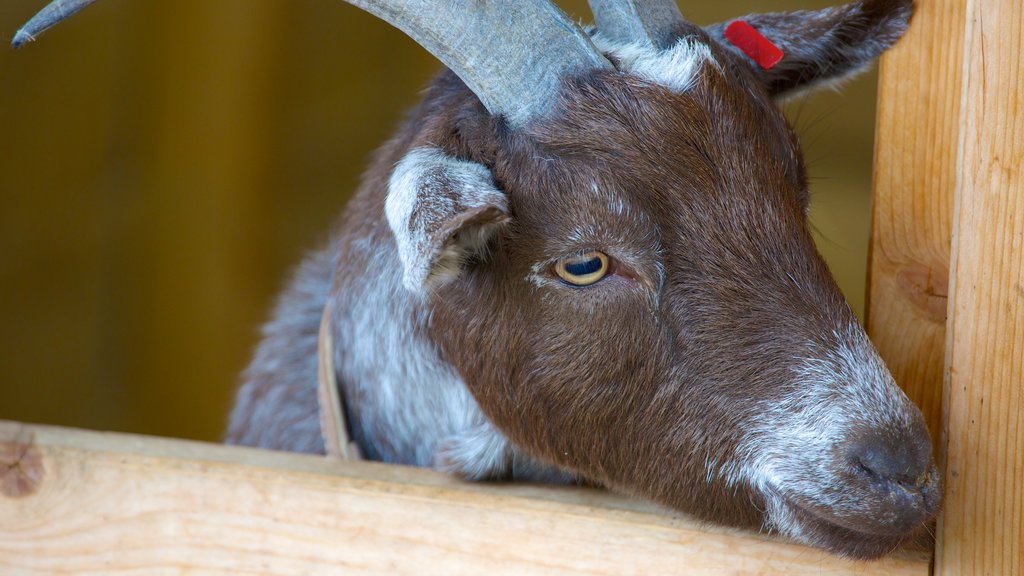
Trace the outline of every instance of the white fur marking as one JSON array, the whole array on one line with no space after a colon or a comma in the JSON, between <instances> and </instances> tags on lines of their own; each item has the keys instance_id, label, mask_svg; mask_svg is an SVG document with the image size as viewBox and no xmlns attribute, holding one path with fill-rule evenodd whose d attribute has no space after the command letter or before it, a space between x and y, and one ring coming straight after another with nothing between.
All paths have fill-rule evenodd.
<instances>
[{"instance_id":1,"label":"white fur marking","mask_svg":"<svg viewBox=\"0 0 1024 576\"><path fill-rule=\"evenodd\" d=\"M880 429L887 427L905 428L910 426L910 402L896 384L859 326L850 326L844 331L831 334L835 346L801 359L791 391L781 402L764 403L736 451L735 462L715 462L714 458L709 458L709 479L714 474L731 486L745 483L763 495L767 503L765 529L783 534L798 541L812 543L787 499L794 496L830 508L839 514L856 511L859 503L844 490L841 479L823 483L826 479L835 478L833 450L846 439L854 427Z\"/></svg>"},{"instance_id":2,"label":"white fur marking","mask_svg":"<svg viewBox=\"0 0 1024 576\"><path fill-rule=\"evenodd\" d=\"M340 381L356 415L350 422L357 437L364 438L376 456L385 462L438 467L467 478L511 477L516 479L543 480L562 477L558 471L533 459L514 446L487 419L455 369L441 358L433 342L423 334L423 327L430 323L429 312L423 301L403 288L395 245L383 240L385 231L352 242L349 262L338 272L337 293L340 299L334 307L335 351ZM344 268L353 262L375 263L374 273L357 276Z\"/></svg>"},{"instance_id":3,"label":"white fur marking","mask_svg":"<svg viewBox=\"0 0 1024 576\"><path fill-rule=\"evenodd\" d=\"M616 59L620 70L634 75L644 80L664 87L676 93L686 92L696 84L700 71L705 63L709 63L720 71L720 65L714 58L708 45L690 36L680 38L671 48L660 50L647 43L621 43L605 37L599 31L592 38L598 48Z\"/></svg>"}]
</instances>

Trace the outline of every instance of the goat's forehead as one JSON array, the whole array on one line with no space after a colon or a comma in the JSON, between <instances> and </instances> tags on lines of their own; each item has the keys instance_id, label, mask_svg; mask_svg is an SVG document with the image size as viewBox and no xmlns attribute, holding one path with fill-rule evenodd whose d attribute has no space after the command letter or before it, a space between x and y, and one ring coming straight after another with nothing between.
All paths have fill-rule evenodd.
<instances>
[{"instance_id":1,"label":"goat's forehead","mask_svg":"<svg viewBox=\"0 0 1024 576\"><path fill-rule=\"evenodd\" d=\"M686 57L697 63L678 82L687 86L683 91L668 90L656 82L639 81L635 75L603 72L567 88L560 113L532 126L525 137L533 142L525 147L538 160L573 158L627 170L638 161L649 164L654 161L696 163L721 163L734 156L749 156L756 151L758 160L779 155L791 156L797 149L797 142L783 114L764 92L741 78L723 72L712 60L706 45L693 40L681 45L695 44L704 47Z\"/></svg>"},{"instance_id":2,"label":"goat's forehead","mask_svg":"<svg viewBox=\"0 0 1024 576\"><path fill-rule=\"evenodd\" d=\"M752 212L759 221L766 213L790 207L789 196L803 188L798 144L782 114L767 97L721 69L705 38L689 36L681 38L666 58L689 62L692 79L683 93L667 89L653 81L640 82L630 73L604 73L576 85L565 101L563 113L531 127L527 133L514 137L515 145L505 148L498 173L500 182L508 178L511 205L525 207L539 216L537 221L613 225L618 229L672 227L674 221L704 207L729 205L720 211L722 219Z\"/></svg>"},{"instance_id":3,"label":"goat's forehead","mask_svg":"<svg viewBox=\"0 0 1024 576\"><path fill-rule=\"evenodd\" d=\"M525 191L510 198L510 203L520 223L534 234L545 237L555 244L552 248L567 249L601 246L608 243L631 244L657 236L657 225L644 202L613 181L599 176L571 178L551 194Z\"/></svg>"},{"instance_id":4,"label":"goat's forehead","mask_svg":"<svg viewBox=\"0 0 1024 576\"><path fill-rule=\"evenodd\" d=\"M555 189L542 191L526 190L512 196L511 202L523 206L529 206L532 210L546 213L550 216L561 215L570 220L592 219L602 217L637 219L646 220L646 211L642 203L628 192L614 178L605 178L598 174L578 174L560 180Z\"/></svg>"}]
</instances>

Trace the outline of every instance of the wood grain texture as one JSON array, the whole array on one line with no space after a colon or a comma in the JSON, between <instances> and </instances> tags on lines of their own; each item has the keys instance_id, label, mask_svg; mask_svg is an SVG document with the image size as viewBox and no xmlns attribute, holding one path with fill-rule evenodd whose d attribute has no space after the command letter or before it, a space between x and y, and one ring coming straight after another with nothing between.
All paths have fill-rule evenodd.
<instances>
[{"instance_id":1,"label":"wood grain texture","mask_svg":"<svg viewBox=\"0 0 1024 576\"><path fill-rule=\"evenodd\" d=\"M919 2L908 34L883 58L880 72L876 137L874 197L867 324L869 334L897 381L925 413L938 457L942 419L941 403L944 365L948 274L953 195L956 182L957 145L960 133L956 120L960 110L964 0L925 0Z\"/></svg>"},{"instance_id":2,"label":"wood grain texture","mask_svg":"<svg viewBox=\"0 0 1024 576\"><path fill-rule=\"evenodd\" d=\"M946 495L945 509L940 522L936 574L1010 575L1024 572L1024 104L1020 98L1024 91L1024 17L1018 0L968 0L965 22L963 95L959 123L961 127L953 236L951 297L948 343Z\"/></svg>"},{"instance_id":3,"label":"wood grain texture","mask_svg":"<svg viewBox=\"0 0 1024 576\"><path fill-rule=\"evenodd\" d=\"M875 563L852 562L762 536L697 525L693 521L598 490L521 485L464 483L430 471L362 462L340 462L316 457L127 435L30 426L0 421L0 446L11 446L10 454L25 454L31 447L41 458L43 472L34 474L36 484L17 497L0 495L0 573L25 575L73 572L77 574L143 573L236 574L732 574L928 574L928 559L908 551Z\"/></svg>"}]
</instances>

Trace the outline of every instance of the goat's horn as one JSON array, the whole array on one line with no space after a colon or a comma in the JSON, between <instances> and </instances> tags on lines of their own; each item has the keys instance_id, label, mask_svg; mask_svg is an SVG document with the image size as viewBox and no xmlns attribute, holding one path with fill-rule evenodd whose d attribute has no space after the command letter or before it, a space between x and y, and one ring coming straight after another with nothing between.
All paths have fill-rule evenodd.
<instances>
[{"instance_id":1,"label":"goat's horn","mask_svg":"<svg viewBox=\"0 0 1024 576\"><path fill-rule=\"evenodd\" d=\"M513 127L521 126L532 118L543 114L554 106L562 77L612 66L593 45L587 35L562 12L547 0L515 0L503 2L480 0L346 0L351 4L373 14L405 32L459 76L492 114L504 116ZM15 36L13 46L18 47L95 0L54 0L24 26Z\"/></svg>"},{"instance_id":2,"label":"goat's horn","mask_svg":"<svg viewBox=\"0 0 1024 576\"><path fill-rule=\"evenodd\" d=\"M28 42L34 41L37 36L58 23L74 14L96 0L54 0L33 17L20 29L16 33L12 41L12 47L17 48Z\"/></svg>"},{"instance_id":3,"label":"goat's horn","mask_svg":"<svg viewBox=\"0 0 1024 576\"><path fill-rule=\"evenodd\" d=\"M669 47L673 40L677 28L684 20L674 0L588 0L598 31L603 35L615 41L625 43L641 42L662 49Z\"/></svg>"},{"instance_id":4,"label":"goat's horn","mask_svg":"<svg viewBox=\"0 0 1024 576\"><path fill-rule=\"evenodd\" d=\"M502 2L479 0L451 0L442 2L422 0L347 0L401 29L457 74L478 97L491 113L505 116L512 126L519 126L553 108L562 77L599 68L612 68L610 64L593 45L587 35L562 12L547 0L514 0Z\"/></svg>"}]
</instances>

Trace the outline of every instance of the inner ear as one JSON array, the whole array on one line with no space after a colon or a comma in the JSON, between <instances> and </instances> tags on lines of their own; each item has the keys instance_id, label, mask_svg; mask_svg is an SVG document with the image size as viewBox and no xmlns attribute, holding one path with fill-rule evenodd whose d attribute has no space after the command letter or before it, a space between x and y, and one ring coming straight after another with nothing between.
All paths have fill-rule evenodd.
<instances>
[{"instance_id":1,"label":"inner ear","mask_svg":"<svg viewBox=\"0 0 1024 576\"><path fill-rule=\"evenodd\" d=\"M873 61L900 38L908 27L913 11L913 0L864 0L826 9L778 13L757 14L707 27L709 35L754 69L772 96L789 96L796 92L820 87L845 80L867 69ZM767 68L740 42L735 42L727 38L726 30L737 21L746 22L756 33L782 51L782 59Z\"/></svg>"},{"instance_id":2,"label":"inner ear","mask_svg":"<svg viewBox=\"0 0 1024 576\"><path fill-rule=\"evenodd\" d=\"M419 293L458 277L465 262L472 257L485 255L490 238L510 221L505 193L497 188L489 170L480 164L451 157L436 148L425 147L412 150L397 164L390 178L385 206L386 217L394 235L403 270L403 283L407 289Z\"/></svg>"}]
</instances>

